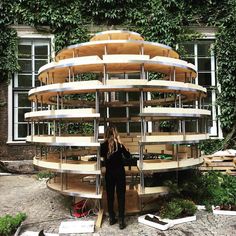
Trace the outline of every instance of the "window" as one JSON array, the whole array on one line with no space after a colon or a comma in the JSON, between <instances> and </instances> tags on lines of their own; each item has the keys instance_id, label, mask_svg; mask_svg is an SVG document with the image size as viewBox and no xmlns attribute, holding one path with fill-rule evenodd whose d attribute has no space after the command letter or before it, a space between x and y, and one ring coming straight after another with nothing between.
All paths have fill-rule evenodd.
<instances>
[{"instance_id":1,"label":"window","mask_svg":"<svg viewBox=\"0 0 236 236\"><path fill-rule=\"evenodd\" d=\"M39 82L37 78L39 68L49 62L51 57L51 47L52 37L48 37L46 38L20 38L18 46L18 62L20 66L19 72L14 74L13 79L9 87L9 104L13 105L9 107L9 112L8 142L15 141L24 141L26 137L27 133L27 123L24 119L24 113L31 111L31 103L28 99L28 94L29 90L35 87L39 86Z\"/></svg>"},{"instance_id":2,"label":"window","mask_svg":"<svg viewBox=\"0 0 236 236\"><path fill-rule=\"evenodd\" d=\"M219 113L219 109L216 103L216 91L217 87L216 72L216 62L214 54L212 49L213 47L214 40L209 40L201 40L194 42L189 42L181 44L180 47L183 47L185 54L183 59L195 65L197 69L198 73L198 77L196 79L196 83L206 88L207 90L207 97L204 102L204 109L211 109L211 118L209 122L210 129L209 132L212 137L221 137L222 135L219 121L217 120L217 116Z\"/></svg>"}]
</instances>

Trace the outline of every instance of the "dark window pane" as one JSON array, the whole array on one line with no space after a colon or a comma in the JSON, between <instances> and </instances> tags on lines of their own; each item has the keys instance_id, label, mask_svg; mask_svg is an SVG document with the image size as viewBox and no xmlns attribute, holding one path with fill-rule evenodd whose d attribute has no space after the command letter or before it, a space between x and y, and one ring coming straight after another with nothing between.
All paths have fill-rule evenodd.
<instances>
[{"instance_id":1,"label":"dark window pane","mask_svg":"<svg viewBox=\"0 0 236 236\"><path fill-rule=\"evenodd\" d=\"M118 107L116 108L110 108L109 111L110 117L126 117L126 110L127 109Z\"/></svg>"},{"instance_id":2,"label":"dark window pane","mask_svg":"<svg viewBox=\"0 0 236 236\"><path fill-rule=\"evenodd\" d=\"M182 46L184 50L185 56L194 56L194 44L190 43L188 43L180 45Z\"/></svg>"},{"instance_id":3,"label":"dark window pane","mask_svg":"<svg viewBox=\"0 0 236 236\"><path fill-rule=\"evenodd\" d=\"M198 58L198 70L201 71L211 71L211 59L209 58Z\"/></svg>"},{"instance_id":4,"label":"dark window pane","mask_svg":"<svg viewBox=\"0 0 236 236\"><path fill-rule=\"evenodd\" d=\"M211 86L211 73L198 73L198 84L200 85L207 86Z\"/></svg>"},{"instance_id":5,"label":"dark window pane","mask_svg":"<svg viewBox=\"0 0 236 236\"><path fill-rule=\"evenodd\" d=\"M47 65L47 60L35 60L35 72L38 73L39 68L45 65L46 63Z\"/></svg>"},{"instance_id":6,"label":"dark window pane","mask_svg":"<svg viewBox=\"0 0 236 236\"><path fill-rule=\"evenodd\" d=\"M27 135L27 124L19 124L18 127L18 137L20 138L28 136Z\"/></svg>"},{"instance_id":7,"label":"dark window pane","mask_svg":"<svg viewBox=\"0 0 236 236\"><path fill-rule=\"evenodd\" d=\"M141 124L136 122L133 122L129 124L130 132L141 132Z\"/></svg>"},{"instance_id":8,"label":"dark window pane","mask_svg":"<svg viewBox=\"0 0 236 236\"><path fill-rule=\"evenodd\" d=\"M16 103L15 106L16 107L27 107L31 107L31 103L29 99L28 98L28 94L26 93L19 93L18 96L18 106L17 105Z\"/></svg>"},{"instance_id":9,"label":"dark window pane","mask_svg":"<svg viewBox=\"0 0 236 236\"><path fill-rule=\"evenodd\" d=\"M39 82L38 76L35 76L35 87L39 87L40 85L40 80Z\"/></svg>"},{"instance_id":10,"label":"dark window pane","mask_svg":"<svg viewBox=\"0 0 236 236\"><path fill-rule=\"evenodd\" d=\"M30 109L18 109L18 122L24 122L25 120L24 115L26 112L30 112L32 110Z\"/></svg>"},{"instance_id":11,"label":"dark window pane","mask_svg":"<svg viewBox=\"0 0 236 236\"><path fill-rule=\"evenodd\" d=\"M130 92L129 95L129 101L139 101L139 96L140 94L136 92Z\"/></svg>"},{"instance_id":12,"label":"dark window pane","mask_svg":"<svg viewBox=\"0 0 236 236\"><path fill-rule=\"evenodd\" d=\"M18 57L21 58L31 58L31 45L18 45Z\"/></svg>"},{"instance_id":13,"label":"dark window pane","mask_svg":"<svg viewBox=\"0 0 236 236\"><path fill-rule=\"evenodd\" d=\"M18 74L18 87L32 87L32 75L26 75Z\"/></svg>"},{"instance_id":14,"label":"dark window pane","mask_svg":"<svg viewBox=\"0 0 236 236\"><path fill-rule=\"evenodd\" d=\"M128 74L128 79L140 79L140 74Z\"/></svg>"},{"instance_id":15,"label":"dark window pane","mask_svg":"<svg viewBox=\"0 0 236 236\"><path fill-rule=\"evenodd\" d=\"M129 107L129 112L130 116L138 116L138 115L140 111L139 112L139 108L135 107L131 107L130 109Z\"/></svg>"},{"instance_id":16,"label":"dark window pane","mask_svg":"<svg viewBox=\"0 0 236 236\"><path fill-rule=\"evenodd\" d=\"M196 120L186 120L185 123L185 131L188 132L196 132Z\"/></svg>"},{"instance_id":17,"label":"dark window pane","mask_svg":"<svg viewBox=\"0 0 236 236\"><path fill-rule=\"evenodd\" d=\"M119 133L125 133L126 131L126 123L117 123L116 126Z\"/></svg>"},{"instance_id":18,"label":"dark window pane","mask_svg":"<svg viewBox=\"0 0 236 236\"><path fill-rule=\"evenodd\" d=\"M183 60L187 61L189 63L193 63L191 64L195 65L195 59L193 58L184 58Z\"/></svg>"},{"instance_id":19,"label":"dark window pane","mask_svg":"<svg viewBox=\"0 0 236 236\"><path fill-rule=\"evenodd\" d=\"M47 59L48 57L48 46L46 45L36 45L35 48L35 58L38 59Z\"/></svg>"},{"instance_id":20,"label":"dark window pane","mask_svg":"<svg viewBox=\"0 0 236 236\"><path fill-rule=\"evenodd\" d=\"M207 90L207 96L208 97L204 98L204 104L206 107L206 109L209 109L207 108L212 106L212 91L211 90Z\"/></svg>"},{"instance_id":21,"label":"dark window pane","mask_svg":"<svg viewBox=\"0 0 236 236\"><path fill-rule=\"evenodd\" d=\"M18 60L20 68L20 71L23 72L32 72L32 61L30 60Z\"/></svg>"},{"instance_id":22,"label":"dark window pane","mask_svg":"<svg viewBox=\"0 0 236 236\"><path fill-rule=\"evenodd\" d=\"M200 44L202 43L198 44L198 57L210 57L210 48L211 44L209 43Z\"/></svg>"}]
</instances>

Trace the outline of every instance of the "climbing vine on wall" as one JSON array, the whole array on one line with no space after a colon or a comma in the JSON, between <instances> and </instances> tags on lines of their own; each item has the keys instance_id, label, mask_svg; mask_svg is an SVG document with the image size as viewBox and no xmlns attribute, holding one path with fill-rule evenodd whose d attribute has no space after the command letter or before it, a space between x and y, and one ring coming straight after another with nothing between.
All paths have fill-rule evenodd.
<instances>
[{"instance_id":1,"label":"climbing vine on wall","mask_svg":"<svg viewBox=\"0 0 236 236\"><path fill-rule=\"evenodd\" d=\"M88 40L88 25L106 25L111 29L118 27L136 31L143 35L147 40L157 41L174 47L177 43L194 39L200 36L195 33L190 31L186 26L194 25L203 26L216 26L219 30L216 39L215 51L217 56L218 74L218 78L221 85L221 92L219 96L218 103L221 107L221 112L220 119L224 133L230 133L235 126L236 114L235 104L236 98L236 32L235 28L236 22L236 0L201 0L197 1L193 0L148 0L144 1L128 0L60 0L56 1L50 0L2 0L0 4L0 80L7 79L13 72L18 70L16 54L17 41L16 32L7 26L12 25L21 24L33 26L40 30L45 30L44 26L49 26L49 31L55 35L55 47L56 51L68 45L76 43L83 42ZM235 137L234 133L231 137Z\"/></svg>"}]
</instances>

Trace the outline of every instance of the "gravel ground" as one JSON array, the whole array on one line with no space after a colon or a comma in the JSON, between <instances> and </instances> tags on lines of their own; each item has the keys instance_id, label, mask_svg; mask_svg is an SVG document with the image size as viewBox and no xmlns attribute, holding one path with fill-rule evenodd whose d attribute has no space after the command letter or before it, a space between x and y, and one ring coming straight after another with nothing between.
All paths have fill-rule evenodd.
<instances>
[{"instance_id":1,"label":"gravel ground","mask_svg":"<svg viewBox=\"0 0 236 236\"><path fill-rule=\"evenodd\" d=\"M57 193L47 189L45 181L38 181L34 175L11 175L9 176L0 176L0 216L7 214L15 214L18 212L24 212L27 214L27 218L21 231L39 231L42 229L49 233L58 233L60 223L64 220L71 219L71 217L68 206L70 201L70 197L65 197ZM178 236L179 235L190 236L194 235L199 236L208 235L231 236L236 235L236 216L217 216L200 210L197 214L197 220L193 222L177 225L166 231L161 231L138 223L137 219L139 215L129 216L126 217L127 227L123 230L119 230L118 225L109 226L107 217L104 217L102 228L95 229L95 233L91 234L78 234L81 235L91 235L95 236L102 235L106 236L115 235L139 235L143 236L156 235L167 236L174 235ZM96 220L96 216L91 216L86 219L92 220L90 219Z\"/></svg>"}]
</instances>

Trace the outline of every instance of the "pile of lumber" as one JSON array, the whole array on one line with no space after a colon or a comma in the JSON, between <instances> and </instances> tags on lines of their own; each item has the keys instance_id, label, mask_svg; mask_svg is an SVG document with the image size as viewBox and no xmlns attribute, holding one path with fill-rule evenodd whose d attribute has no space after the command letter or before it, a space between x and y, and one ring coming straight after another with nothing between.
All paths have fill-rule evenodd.
<instances>
[{"instance_id":1,"label":"pile of lumber","mask_svg":"<svg viewBox=\"0 0 236 236\"><path fill-rule=\"evenodd\" d=\"M218 171L232 175L236 175L236 150L230 149L229 150L221 151L219 151L211 155L204 156L204 163L198 168L202 171L208 171L213 170Z\"/></svg>"}]
</instances>

